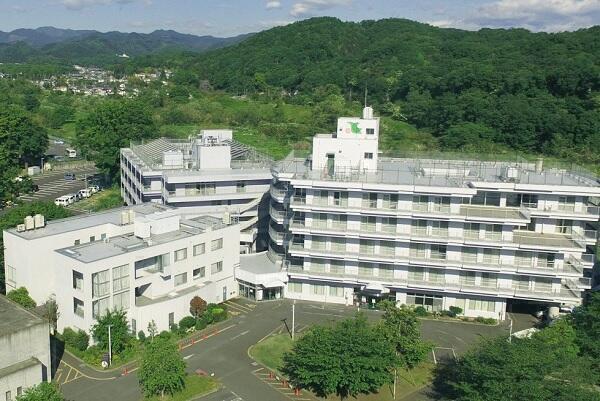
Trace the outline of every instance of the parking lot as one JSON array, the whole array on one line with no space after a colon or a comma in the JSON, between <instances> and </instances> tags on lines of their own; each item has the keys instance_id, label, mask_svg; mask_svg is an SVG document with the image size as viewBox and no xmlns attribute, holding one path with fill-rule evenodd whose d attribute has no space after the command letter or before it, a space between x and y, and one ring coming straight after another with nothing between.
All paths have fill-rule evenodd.
<instances>
[{"instance_id":1,"label":"parking lot","mask_svg":"<svg viewBox=\"0 0 600 401\"><path fill-rule=\"evenodd\" d=\"M208 336L186 346L182 351L189 372L201 369L215 375L222 385L218 391L201 399L208 401L303 401L311 397L306 394L297 395L275 382L263 380L266 373L248 354L248 349L270 333L282 330L284 319L291 323L291 300L282 300L257 303L244 299L226 301L232 316L215 332ZM75 401L97 401L109 399L124 401L139 401L140 395L135 372L122 376L117 372L111 380L106 380L106 375L94 374L79 375L74 379L75 373L71 372L66 382L62 383L61 388L67 399ZM507 325L491 326L452 322L425 320L421 322L424 337L436 343L435 355L443 358L447 353L459 355L485 336L508 335ZM307 302L296 302L296 327L301 331L317 323L325 323L352 316L356 313L356 308ZM368 311L369 316L377 320L379 312ZM83 372L82 367L69 362L73 366ZM63 375L70 369L66 365Z\"/></svg>"},{"instance_id":2,"label":"parking lot","mask_svg":"<svg viewBox=\"0 0 600 401\"><path fill-rule=\"evenodd\" d=\"M39 190L35 192L21 196L20 199L24 201L52 201L61 196L71 193L76 193L77 191L86 187L86 179L90 180L98 174L97 169L93 166L83 166L65 170L46 172L32 177L33 182L38 185ZM76 180L65 180L63 175L67 172L74 172Z\"/></svg>"}]
</instances>

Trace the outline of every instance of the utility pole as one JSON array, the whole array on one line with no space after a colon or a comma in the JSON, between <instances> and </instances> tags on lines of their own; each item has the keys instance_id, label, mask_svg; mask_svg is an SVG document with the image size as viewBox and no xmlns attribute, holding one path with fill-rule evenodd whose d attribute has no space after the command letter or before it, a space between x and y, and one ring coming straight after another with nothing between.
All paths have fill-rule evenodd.
<instances>
[{"instance_id":1,"label":"utility pole","mask_svg":"<svg viewBox=\"0 0 600 401\"><path fill-rule=\"evenodd\" d=\"M111 345L111 329L112 325L108 325L108 347L109 361L108 359L109 367L110 367L112 362Z\"/></svg>"},{"instance_id":2,"label":"utility pole","mask_svg":"<svg viewBox=\"0 0 600 401\"><path fill-rule=\"evenodd\" d=\"M295 306L296 302L297 301L293 300L292 309L292 322L291 335L292 341L294 341L295 325Z\"/></svg>"}]
</instances>

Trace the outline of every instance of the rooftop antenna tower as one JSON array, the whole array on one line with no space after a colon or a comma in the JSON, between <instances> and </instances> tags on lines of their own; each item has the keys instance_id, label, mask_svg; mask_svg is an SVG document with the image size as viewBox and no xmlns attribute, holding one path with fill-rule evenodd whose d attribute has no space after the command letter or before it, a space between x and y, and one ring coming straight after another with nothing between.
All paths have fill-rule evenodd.
<instances>
[{"instance_id":1,"label":"rooftop antenna tower","mask_svg":"<svg viewBox=\"0 0 600 401\"><path fill-rule=\"evenodd\" d=\"M368 88L366 84L365 86L365 90L364 103L364 107L367 107L367 102Z\"/></svg>"}]
</instances>

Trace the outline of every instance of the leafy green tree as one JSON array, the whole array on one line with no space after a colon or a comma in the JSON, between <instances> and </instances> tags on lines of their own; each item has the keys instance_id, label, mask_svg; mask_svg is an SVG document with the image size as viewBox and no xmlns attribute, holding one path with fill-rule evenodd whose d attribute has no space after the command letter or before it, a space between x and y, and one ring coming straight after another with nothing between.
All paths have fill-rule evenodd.
<instances>
[{"instance_id":1,"label":"leafy green tree","mask_svg":"<svg viewBox=\"0 0 600 401\"><path fill-rule=\"evenodd\" d=\"M156 395L163 397L168 394L172 395L184 389L185 385L185 364L175 342L160 336L156 336L153 341L148 343L144 350L138 375L139 382L142 388L144 395L148 397Z\"/></svg>"},{"instance_id":2,"label":"leafy green tree","mask_svg":"<svg viewBox=\"0 0 600 401\"><path fill-rule=\"evenodd\" d=\"M65 401L62 395L55 384L46 382L43 382L39 384L29 388L21 395L16 397L16 401Z\"/></svg>"},{"instance_id":3,"label":"leafy green tree","mask_svg":"<svg viewBox=\"0 0 600 401\"><path fill-rule=\"evenodd\" d=\"M284 355L283 373L287 375L293 385L311 390L321 397L336 394L342 399L363 394L376 393L384 384L393 382L393 368L399 364L393 344L382 334L380 328L369 324L363 314L356 317L339 322L333 327L316 326L311 329L295 343L291 352Z\"/></svg>"},{"instance_id":4,"label":"leafy green tree","mask_svg":"<svg viewBox=\"0 0 600 401\"><path fill-rule=\"evenodd\" d=\"M401 366L408 369L412 369L425 360L427 355L433 349L433 344L421 339L420 324L414 309L406 306L396 307L395 303L391 301L382 301L379 307L385 312L381 322L383 331L389 340L394 346L400 358Z\"/></svg>"},{"instance_id":5,"label":"leafy green tree","mask_svg":"<svg viewBox=\"0 0 600 401\"><path fill-rule=\"evenodd\" d=\"M154 320L151 320L148 324L147 330L150 337L152 340L158 333L158 331L157 326Z\"/></svg>"},{"instance_id":6,"label":"leafy green tree","mask_svg":"<svg viewBox=\"0 0 600 401\"><path fill-rule=\"evenodd\" d=\"M119 168L119 148L130 146L130 141L138 141L154 137L157 132L150 110L145 104L132 100L110 100L102 103L87 115L77 121L76 126L76 144L85 156L94 161L99 169L113 179L117 176Z\"/></svg>"},{"instance_id":7,"label":"leafy green tree","mask_svg":"<svg viewBox=\"0 0 600 401\"><path fill-rule=\"evenodd\" d=\"M599 384L600 382L600 292L590 292L586 297L582 306L576 308L570 316L570 320L575 329L576 342L580 349L581 355L585 358L589 358L595 371Z\"/></svg>"},{"instance_id":8,"label":"leafy green tree","mask_svg":"<svg viewBox=\"0 0 600 401\"><path fill-rule=\"evenodd\" d=\"M126 313L122 310L116 311L107 311L102 316L98 318L97 322L92 326L91 331L92 336L97 346L103 350L108 350L108 326L111 325L111 342L112 352L119 354L129 347L132 337L130 331Z\"/></svg>"},{"instance_id":9,"label":"leafy green tree","mask_svg":"<svg viewBox=\"0 0 600 401\"><path fill-rule=\"evenodd\" d=\"M44 305L43 316L47 319L49 324L54 332L57 330L57 323L60 316L60 313L58 309L58 305L55 298L49 297Z\"/></svg>"},{"instance_id":10,"label":"leafy green tree","mask_svg":"<svg viewBox=\"0 0 600 401\"><path fill-rule=\"evenodd\" d=\"M19 287L19 288L9 291L6 296L9 299L28 309L32 309L36 307L36 303L30 296L27 289L24 287Z\"/></svg>"},{"instance_id":11,"label":"leafy green tree","mask_svg":"<svg viewBox=\"0 0 600 401\"><path fill-rule=\"evenodd\" d=\"M575 331L567 322L560 320L554 325L544 329L529 338L521 339L515 338L509 343L504 336L485 341L477 348L467 353L454 364L444 365L437 371L436 388L443 399L467 401L494 400L499 401L568 401L581 400L590 401L599 399L598 392L591 387L595 378L590 374L588 361L578 356L578 348L575 343Z\"/></svg>"},{"instance_id":12,"label":"leafy green tree","mask_svg":"<svg viewBox=\"0 0 600 401\"><path fill-rule=\"evenodd\" d=\"M440 138L442 145L447 148L471 152L489 152L493 149L494 145L493 141L495 140L497 134L494 130L482 124L467 122L466 122L453 125L447 130L445 135Z\"/></svg>"},{"instance_id":13,"label":"leafy green tree","mask_svg":"<svg viewBox=\"0 0 600 401\"><path fill-rule=\"evenodd\" d=\"M26 112L19 108L14 107L0 108L0 148L4 149L7 153L7 157L12 161L21 163L28 162L38 162L40 158L44 153L48 145L48 139L46 131L32 120Z\"/></svg>"}]
</instances>

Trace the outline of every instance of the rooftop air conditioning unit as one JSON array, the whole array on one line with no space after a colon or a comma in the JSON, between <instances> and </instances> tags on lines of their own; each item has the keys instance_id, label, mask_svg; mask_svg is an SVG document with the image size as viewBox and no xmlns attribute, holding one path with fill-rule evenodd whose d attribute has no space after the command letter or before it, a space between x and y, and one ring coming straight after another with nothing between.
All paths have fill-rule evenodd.
<instances>
[{"instance_id":1,"label":"rooftop air conditioning unit","mask_svg":"<svg viewBox=\"0 0 600 401\"><path fill-rule=\"evenodd\" d=\"M36 229L39 228L41 228L45 226L45 220L44 216L40 214L36 214L34 217L34 225Z\"/></svg>"},{"instance_id":2,"label":"rooftop air conditioning unit","mask_svg":"<svg viewBox=\"0 0 600 401\"><path fill-rule=\"evenodd\" d=\"M33 230L35 227L35 225L33 216L26 216L24 219L25 230Z\"/></svg>"},{"instance_id":3,"label":"rooftop air conditioning unit","mask_svg":"<svg viewBox=\"0 0 600 401\"><path fill-rule=\"evenodd\" d=\"M128 211L125 210L121 212L120 220L120 224L122 225L126 225L129 224L129 215Z\"/></svg>"},{"instance_id":4,"label":"rooftop air conditioning unit","mask_svg":"<svg viewBox=\"0 0 600 401\"><path fill-rule=\"evenodd\" d=\"M17 232L22 232L26 231L26 229L25 224L18 224L16 228Z\"/></svg>"}]
</instances>

